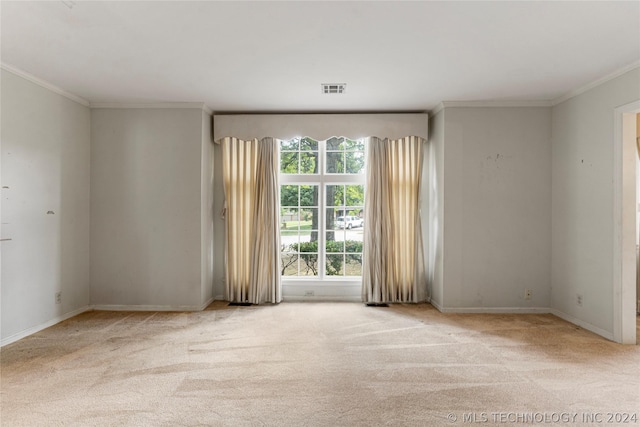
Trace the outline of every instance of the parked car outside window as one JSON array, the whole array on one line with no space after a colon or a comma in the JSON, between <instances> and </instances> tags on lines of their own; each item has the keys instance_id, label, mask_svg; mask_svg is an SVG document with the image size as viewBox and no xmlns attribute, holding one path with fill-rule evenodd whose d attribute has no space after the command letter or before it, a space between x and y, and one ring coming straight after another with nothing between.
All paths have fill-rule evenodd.
<instances>
[{"instance_id":1,"label":"parked car outside window","mask_svg":"<svg viewBox=\"0 0 640 427\"><path fill-rule=\"evenodd\" d=\"M350 229L356 227L363 227L363 219L356 216L341 216L337 218L335 223L337 228L343 228Z\"/></svg>"}]
</instances>

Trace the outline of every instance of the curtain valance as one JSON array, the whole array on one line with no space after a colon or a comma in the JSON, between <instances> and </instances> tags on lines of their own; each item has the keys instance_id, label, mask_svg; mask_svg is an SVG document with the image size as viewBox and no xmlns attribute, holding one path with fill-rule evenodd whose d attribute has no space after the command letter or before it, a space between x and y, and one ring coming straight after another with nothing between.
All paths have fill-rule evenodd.
<instances>
[{"instance_id":1,"label":"curtain valance","mask_svg":"<svg viewBox=\"0 0 640 427\"><path fill-rule=\"evenodd\" d=\"M394 140L410 135L419 137L425 140L428 138L428 113L411 113L409 114L290 114L282 115L278 114L270 115L266 114L248 115L213 115L214 141L219 141L225 137L233 137L245 140L259 139L268 136L283 140L287 140L297 137L309 136L319 140L325 140L334 136L344 136L355 139L377 135Z\"/></svg>"},{"instance_id":2,"label":"curtain valance","mask_svg":"<svg viewBox=\"0 0 640 427\"><path fill-rule=\"evenodd\" d=\"M394 138L383 138L376 136L366 136L364 138L366 143L380 143L383 141L394 140ZM327 138L317 138L312 135L301 135L301 137L309 137L316 140L326 140L332 138L341 138L356 139L358 138L353 138L343 135L333 135ZM280 140L282 139L271 137L265 137L261 138L252 138L247 141L254 141L258 143L265 140ZM418 136L414 135L406 135L401 138L396 139L412 138L423 143L427 143L427 140ZM221 144L224 140L231 139L238 139L240 138L230 137L227 136L213 142L217 144Z\"/></svg>"}]
</instances>

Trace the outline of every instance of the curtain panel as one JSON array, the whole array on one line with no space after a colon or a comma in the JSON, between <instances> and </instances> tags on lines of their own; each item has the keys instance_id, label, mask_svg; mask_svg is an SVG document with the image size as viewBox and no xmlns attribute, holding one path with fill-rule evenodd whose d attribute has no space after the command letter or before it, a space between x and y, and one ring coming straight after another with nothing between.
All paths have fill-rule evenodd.
<instances>
[{"instance_id":1,"label":"curtain panel","mask_svg":"<svg viewBox=\"0 0 640 427\"><path fill-rule=\"evenodd\" d=\"M270 138L248 140L226 137L221 140L223 160L223 174L225 199L226 253L226 299L233 302L247 302L257 304L266 302L277 303L281 301L281 281L279 268L280 244L279 229L278 145L277 140Z\"/></svg>"},{"instance_id":2,"label":"curtain panel","mask_svg":"<svg viewBox=\"0 0 640 427\"><path fill-rule=\"evenodd\" d=\"M426 280L420 214L420 185L421 179L423 139L418 137L409 137L393 140L370 137L368 147L367 180L365 208L362 298L364 302L375 303L398 302L418 302L426 299Z\"/></svg>"}]
</instances>

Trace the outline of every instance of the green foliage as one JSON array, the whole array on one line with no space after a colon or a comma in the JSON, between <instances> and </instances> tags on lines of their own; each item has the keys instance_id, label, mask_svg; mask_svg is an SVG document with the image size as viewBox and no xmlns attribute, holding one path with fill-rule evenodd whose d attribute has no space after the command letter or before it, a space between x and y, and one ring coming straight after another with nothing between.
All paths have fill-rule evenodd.
<instances>
[{"instance_id":1,"label":"green foliage","mask_svg":"<svg viewBox=\"0 0 640 427\"><path fill-rule=\"evenodd\" d=\"M350 253L362 253L363 251L363 242L359 241L358 241L349 240L345 241L345 252Z\"/></svg>"},{"instance_id":2,"label":"green foliage","mask_svg":"<svg viewBox=\"0 0 640 427\"><path fill-rule=\"evenodd\" d=\"M345 185L346 201L345 206L364 206L364 185Z\"/></svg>"},{"instance_id":3,"label":"green foliage","mask_svg":"<svg viewBox=\"0 0 640 427\"><path fill-rule=\"evenodd\" d=\"M333 206L362 207L364 204L364 185L327 185L327 206Z\"/></svg>"},{"instance_id":4,"label":"green foliage","mask_svg":"<svg viewBox=\"0 0 640 427\"><path fill-rule=\"evenodd\" d=\"M318 206L318 185L283 185L281 188L281 206L286 207L297 207L299 199L300 206Z\"/></svg>"}]
</instances>

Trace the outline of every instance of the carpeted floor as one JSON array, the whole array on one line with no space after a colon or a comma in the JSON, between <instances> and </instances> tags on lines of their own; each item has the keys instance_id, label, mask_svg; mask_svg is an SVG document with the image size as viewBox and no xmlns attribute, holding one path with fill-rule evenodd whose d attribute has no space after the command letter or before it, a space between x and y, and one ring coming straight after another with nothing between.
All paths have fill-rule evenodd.
<instances>
[{"instance_id":1,"label":"carpeted floor","mask_svg":"<svg viewBox=\"0 0 640 427\"><path fill-rule=\"evenodd\" d=\"M283 303L276 306L230 307L218 301L201 313L139 312L88 312L1 349L1 426L121 426L191 426L214 425L245 426L402 426L461 425L475 423L511 425L596 425L623 425L622 417L636 417L636 421L624 425L640 425L640 347L615 344L550 315L444 315L427 304L374 308L352 303ZM620 423L608 423L609 413L613 414Z\"/></svg>"}]
</instances>

